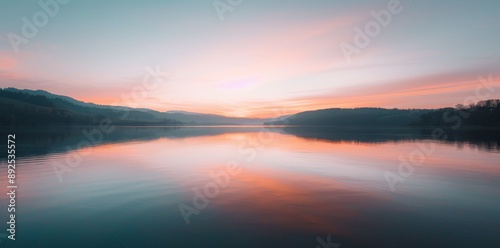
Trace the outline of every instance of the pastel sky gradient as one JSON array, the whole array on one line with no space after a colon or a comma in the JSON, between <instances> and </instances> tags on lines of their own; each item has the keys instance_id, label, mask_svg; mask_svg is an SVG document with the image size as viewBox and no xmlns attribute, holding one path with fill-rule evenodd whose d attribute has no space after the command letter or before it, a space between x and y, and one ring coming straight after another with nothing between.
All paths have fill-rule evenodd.
<instances>
[{"instance_id":1,"label":"pastel sky gradient","mask_svg":"<svg viewBox=\"0 0 500 248\"><path fill-rule=\"evenodd\" d=\"M130 1L126 0L94 1L73 0L59 7L59 11L25 44L19 45L19 52L15 52L9 40L8 33L22 34L23 16L31 21L36 12L43 11L37 1L0 0L0 87L13 87L27 89L40 89L89 102L150 108L162 111L175 110L221 114L230 116L271 117L281 114L321 108L340 107L432 108L452 106L475 94L475 90L480 84L478 77L492 75L489 88L494 90L485 98L500 98L500 82L497 76L500 71L500 0L463 1L459 0L401 0L402 12L393 16L390 24L382 29L359 54L354 54L349 64L339 46L343 42L353 44L356 26L363 29L367 23L374 20L369 12L387 9L388 0L358 1L332 0L245 0L220 20L211 0L181 1ZM125 97L142 85L148 67L159 68L169 76L155 90L146 90L138 102Z\"/></svg>"}]
</instances>

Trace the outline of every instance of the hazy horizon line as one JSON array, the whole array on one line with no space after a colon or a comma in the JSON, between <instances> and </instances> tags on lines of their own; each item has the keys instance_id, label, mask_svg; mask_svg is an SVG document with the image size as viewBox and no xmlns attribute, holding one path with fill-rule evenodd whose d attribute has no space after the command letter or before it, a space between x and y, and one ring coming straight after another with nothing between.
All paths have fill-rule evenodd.
<instances>
[{"instance_id":1,"label":"hazy horizon line","mask_svg":"<svg viewBox=\"0 0 500 248\"><path fill-rule=\"evenodd\" d=\"M46 92L53 95L63 97L68 97L74 100L87 104L94 104L99 106L108 107L122 107L140 110L150 110L162 113L171 112L181 112L193 114L214 115L232 118L264 119L270 119L277 118L283 116L287 116L309 111L314 111L330 109L385 109L392 110L390 109L401 110L436 110L446 108L455 108L455 106L462 103L457 103L453 106L444 106L433 108L390 108L378 106L349 107L335 107L333 106L325 108L312 109L274 116L265 117L259 116L236 116L226 115L214 113L201 112L196 112L179 109L161 110L152 108L144 107L136 107L124 105L117 105L81 100L76 98L72 96L56 93L46 90L38 88L39 89L18 88L9 86L0 88L0 89L4 90L9 89L14 89L20 91L41 91ZM495 100L497 98L490 98L488 99L483 99L478 101Z\"/></svg>"}]
</instances>

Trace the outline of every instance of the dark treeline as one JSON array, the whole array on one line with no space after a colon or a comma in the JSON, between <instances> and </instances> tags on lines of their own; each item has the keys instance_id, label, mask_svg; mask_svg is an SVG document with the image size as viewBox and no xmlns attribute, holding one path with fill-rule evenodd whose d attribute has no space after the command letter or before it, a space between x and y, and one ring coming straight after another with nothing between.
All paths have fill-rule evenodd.
<instances>
[{"instance_id":1,"label":"dark treeline","mask_svg":"<svg viewBox=\"0 0 500 248\"><path fill-rule=\"evenodd\" d=\"M79 104L69 101L62 97L49 97L42 95L35 95L8 88L10 89L0 89L0 125L5 126L35 126L58 125L97 125L105 119L109 119L116 125L178 125L183 123L181 122L164 118L159 118L151 112L137 110L135 109L95 105L91 104Z\"/></svg>"},{"instance_id":2,"label":"dark treeline","mask_svg":"<svg viewBox=\"0 0 500 248\"><path fill-rule=\"evenodd\" d=\"M419 122L415 123L415 125L424 126L453 126L457 127L462 125L465 126L483 126L500 127L500 99L494 99L492 100L480 101L474 104L470 104L468 107L460 104L455 106L455 108L446 108L433 111L422 115Z\"/></svg>"},{"instance_id":3,"label":"dark treeline","mask_svg":"<svg viewBox=\"0 0 500 248\"><path fill-rule=\"evenodd\" d=\"M47 97L39 95L35 95L19 92L14 91L6 89L7 90L0 89L0 97L2 98L13 99L30 104L31 104L43 107L55 107L54 105Z\"/></svg>"},{"instance_id":4,"label":"dark treeline","mask_svg":"<svg viewBox=\"0 0 500 248\"><path fill-rule=\"evenodd\" d=\"M454 127L458 126L481 127L500 127L500 99L493 100L479 101L479 102L468 106L458 105L454 108L446 108L433 110L423 109L404 110L400 109L366 108L343 109L337 108L302 112L279 121L267 122L266 125L286 125L309 126L342 126L347 127L352 126L387 127L422 126L437 126Z\"/></svg>"},{"instance_id":5,"label":"dark treeline","mask_svg":"<svg viewBox=\"0 0 500 248\"><path fill-rule=\"evenodd\" d=\"M14 88L0 89L0 101L2 113L0 117L0 125L28 126L45 125L94 125L104 118L109 118L117 125L138 125L142 126L155 125L167 126L178 125L238 125L243 124L248 125L261 124L266 120L255 118L246 118L228 117L219 115L209 114L192 113L183 111L173 111L161 112L149 109L114 106L101 105L79 101L70 97L60 95L56 95L42 90L22 90Z\"/></svg>"},{"instance_id":6,"label":"dark treeline","mask_svg":"<svg viewBox=\"0 0 500 248\"><path fill-rule=\"evenodd\" d=\"M269 125L292 125L315 126L369 126L378 127L403 126L407 126L420 120L420 117L431 110L408 110L394 109L372 108L362 108L346 109L334 108L332 109L327 109L302 112L291 116L283 120L265 123Z\"/></svg>"},{"instance_id":7,"label":"dark treeline","mask_svg":"<svg viewBox=\"0 0 500 248\"><path fill-rule=\"evenodd\" d=\"M79 125L98 125L104 120L110 120L116 125L131 125L150 126L157 125L166 126L207 123L212 124L230 124L255 122L264 120L258 120L231 118L223 116L160 112L152 110L100 105L78 101L69 97L56 95L43 91L20 90L13 88L0 89L0 126L56 126ZM459 126L474 127L500 127L500 100L491 100L481 101L467 106L457 105L453 108L446 108L433 110L425 109L400 109L366 108L341 109L337 108L308 111L285 117L280 117L278 121L264 123L268 125L319 126L330 126L349 127L353 126L368 127L397 127L420 126L434 126L455 127Z\"/></svg>"}]
</instances>

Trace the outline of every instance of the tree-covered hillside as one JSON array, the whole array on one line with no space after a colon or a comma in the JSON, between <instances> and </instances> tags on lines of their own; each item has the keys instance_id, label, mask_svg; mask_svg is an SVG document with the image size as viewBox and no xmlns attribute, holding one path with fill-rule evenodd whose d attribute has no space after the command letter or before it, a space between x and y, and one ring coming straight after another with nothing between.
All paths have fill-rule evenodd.
<instances>
[{"instance_id":1,"label":"tree-covered hillside","mask_svg":"<svg viewBox=\"0 0 500 248\"><path fill-rule=\"evenodd\" d=\"M55 125L96 125L105 119L109 119L116 125L178 125L183 123L178 121L159 117L150 111L144 111L135 109L109 106L102 106L80 102L73 99L71 101L64 97L53 97L41 94L36 94L28 93L14 89L10 88L6 89L0 89L0 125L5 126L32 126Z\"/></svg>"},{"instance_id":2,"label":"tree-covered hillside","mask_svg":"<svg viewBox=\"0 0 500 248\"><path fill-rule=\"evenodd\" d=\"M419 121L421 115L430 111L428 110L406 110L394 109L372 108L365 108L345 109L336 108L332 109L327 109L302 112L291 116L281 121L265 123L272 125L296 125L329 126L407 126L418 121Z\"/></svg>"},{"instance_id":3,"label":"tree-covered hillside","mask_svg":"<svg viewBox=\"0 0 500 248\"><path fill-rule=\"evenodd\" d=\"M447 108L431 110L425 109L404 110L398 109L368 108L341 109L337 108L302 112L291 116L283 120L265 123L269 125L289 125L312 126L363 126L378 127L411 126L437 126L454 127L458 126L481 127L500 127L500 100L492 100L480 101L476 104L472 104L468 106L458 105L454 108Z\"/></svg>"}]
</instances>

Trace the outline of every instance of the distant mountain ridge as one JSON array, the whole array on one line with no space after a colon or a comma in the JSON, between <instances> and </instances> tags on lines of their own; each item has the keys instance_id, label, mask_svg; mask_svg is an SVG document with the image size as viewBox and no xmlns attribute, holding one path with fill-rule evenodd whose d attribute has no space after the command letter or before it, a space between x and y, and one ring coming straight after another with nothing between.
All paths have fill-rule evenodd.
<instances>
[{"instance_id":1,"label":"distant mountain ridge","mask_svg":"<svg viewBox=\"0 0 500 248\"><path fill-rule=\"evenodd\" d=\"M13 92L25 93L27 94L44 96L48 98L55 99L59 98L67 101L74 104L81 105L88 105L92 106L99 107L100 105L88 102L83 102L67 96L54 94L43 90L39 90L19 89L11 87L7 88L5 88L2 90Z\"/></svg>"},{"instance_id":2,"label":"distant mountain ridge","mask_svg":"<svg viewBox=\"0 0 500 248\"><path fill-rule=\"evenodd\" d=\"M0 117L0 125L10 125L14 123L21 125L53 125L96 124L97 120L106 117L110 118L114 123L124 125L254 125L261 124L271 119L243 118L229 117L211 114L203 114L177 110L162 112L154 110L142 108L134 108L119 106L100 105L93 103L89 103L77 100L68 96L58 95L42 90L23 90L12 88L8 88L0 89L0 99L2 114ZM36 120L29 117L36 117Z\"/></svg>"},{"instance_id":3,"label":"distant mountain ridge","mask_svg":"<svg viewBox=\"0 0 500 248\"><path fill-rule=\"evenodd\" d=\"M162 116L173 119L188 123L201 124L220 124L225 125L223 124L236 125L259 125L269 120L270 119L250 118L228 117L219 115L209 114L192 113L183 111L178 112L174 111L167 111L169 112L164 112L160 115Z\"/></svg>"},{"instance_id":4,"label":"distant mountain ridge","mask_svg":"<svg viewBox=\"0 0 500 248\"><path fill-rule=\"evenodd\" d=\"M179 110L174 110L163 112L149 109L102 105L80 101L67 96L58 95L42 90L21 90L14 88L0 88L0 125L5 126L72 125L95 125L107 117L116 125L157 125L161 126L190 125L289 125L312 126L360 126L383 127L418 126L453 126L459 123L468 126L487 126L500 127L500 100L487 100L466 106L458 105L454 108L430 109L395 109L373 108L356 108L344 109L336 108L316 110L302 112L292 115L286 115L271 119L229 117L220 115L196 113Z\"/></svg>"}]
</instances>

